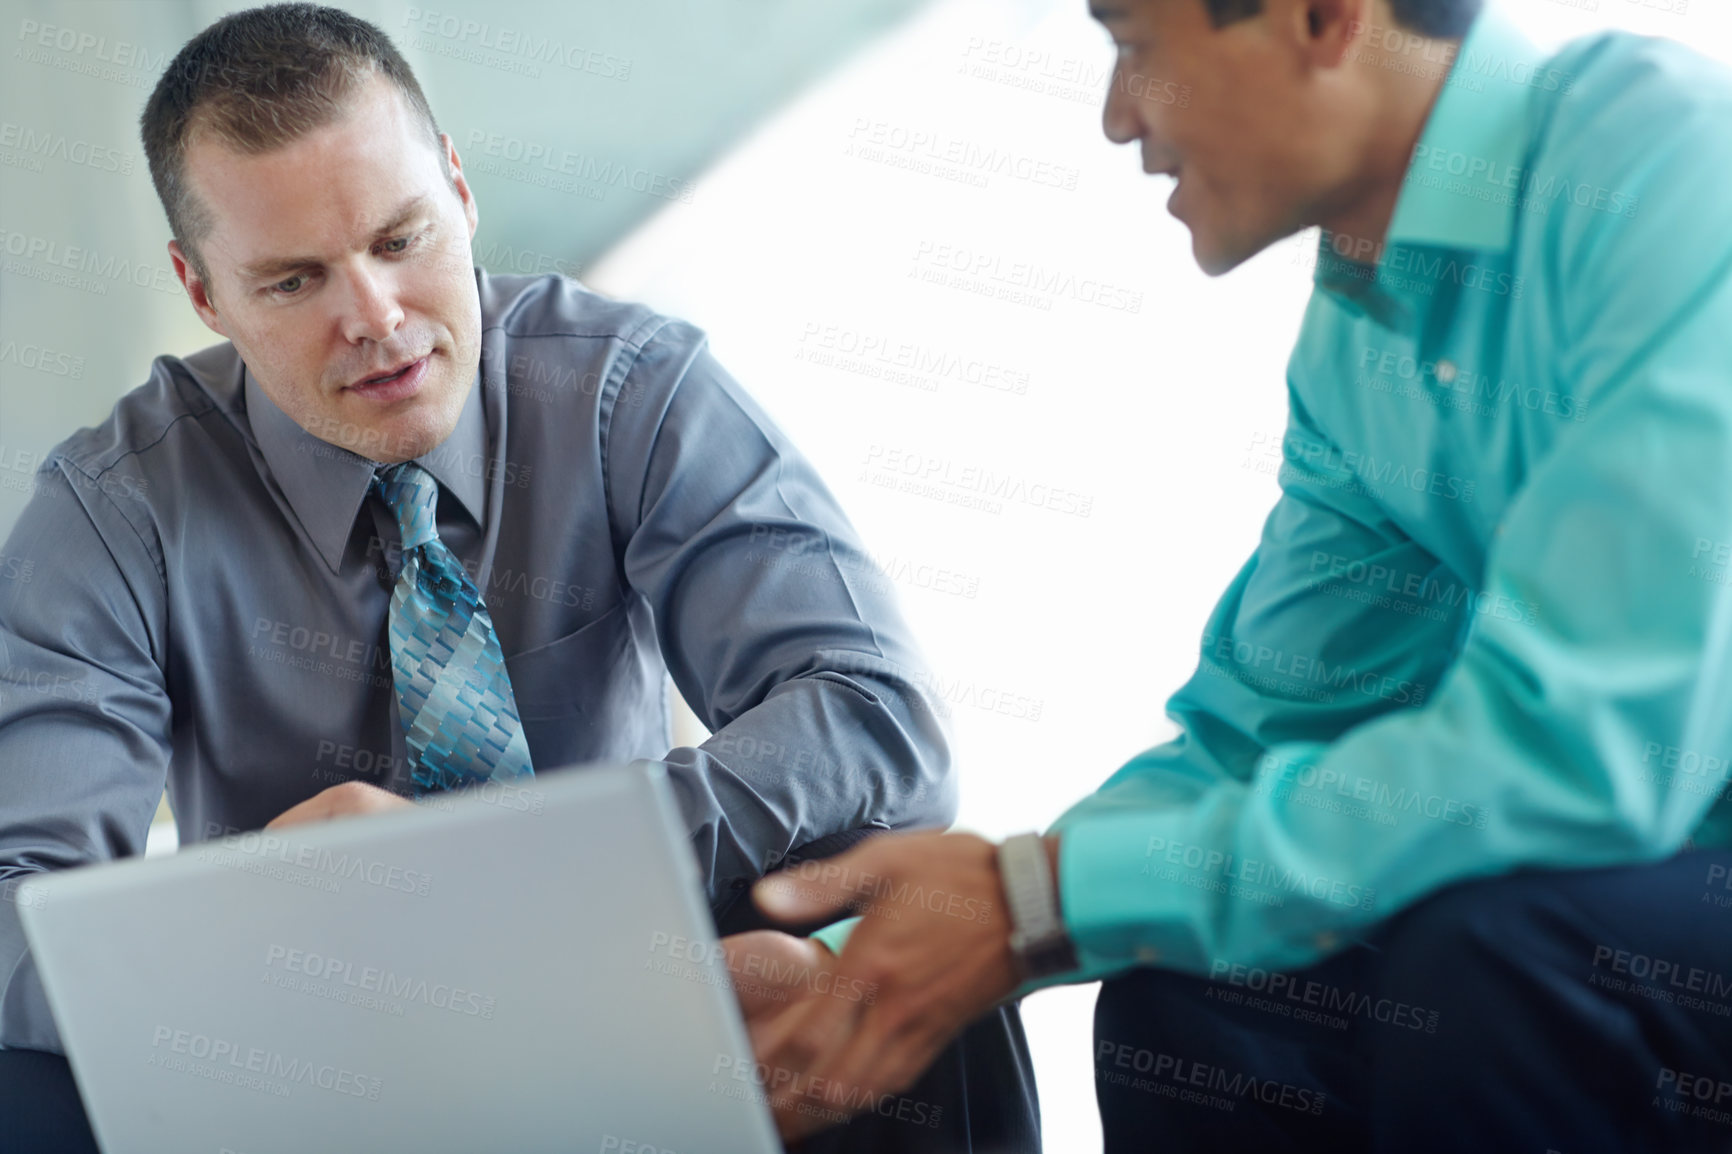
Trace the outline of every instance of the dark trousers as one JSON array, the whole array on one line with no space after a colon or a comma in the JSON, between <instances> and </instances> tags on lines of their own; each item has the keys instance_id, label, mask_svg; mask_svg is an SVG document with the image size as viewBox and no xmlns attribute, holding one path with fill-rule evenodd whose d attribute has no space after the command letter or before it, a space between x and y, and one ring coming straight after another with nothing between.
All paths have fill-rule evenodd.
<instances>
[{"instance_id":1,"label":"dark trousers","mask_svg":"<svg viewBox=\"0 0 1732 1154\"><path fill-rule=\"evenodd\" d=\"M97 1148L67 1061L62 1056L27 1050L0 1051L0 1154L97 1154Z\"/></svg>"},{"instance_id":2,"label":"dark trousers","mask_svg":"<svg viewBox=\"0 0 1732 1154\"><path fill-rule=\"evenodd\" d=\"M1519 874L1458 884L1421 901L1317 965L1287 974L1215 966L1209 980L1147 968L1103 984L1095 1014L1096 1087L1108 1154L1254 1151L1401 1154L1518 1152L1540 1154L1732 1152L1732 851L1690 851L1654 865Z\"/></svg>"}]
</instances>

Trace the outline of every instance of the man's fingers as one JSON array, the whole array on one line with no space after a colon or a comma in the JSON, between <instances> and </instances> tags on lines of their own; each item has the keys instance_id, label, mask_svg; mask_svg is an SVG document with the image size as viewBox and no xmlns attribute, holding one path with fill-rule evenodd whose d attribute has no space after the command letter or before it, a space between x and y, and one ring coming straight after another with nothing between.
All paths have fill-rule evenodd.
<instances>
[{"instance_id":1,"label":"man's fingers","mask_svg":"<svg viewBox=\"0 0 1732 1154\"><path fill-rule=\"evenodd\" d=\"M764 1044L759 1050L761 1059L771 1070L772 1075L780 1073L785 1081L797 1075L806 1077L822 1066L846 1045L865 1007L863 1002L826 994L815 996L774 1024L764 1035Z\"/></svg>"},{"instance_id":2,"label":"man's fingers","mask_svg":"<svg viewBox=\"0 0 1732 1154\"><path fill-rule=\"evenodd\" d=\"M774 873L759 881L752 893L758 906L769 918L790 923L808 921L850 907L858 898L870 896L870 882L876 876L871 866L876 857L874 844L869 843L852 851L824 861L809 862Z\"/></svg>"},{"instance_id":3,"label":"man's fingers","mask_svg":"<svg viewBox=\"0 0 1732 1154\"><path fill-rule=\"evenodd\" d=\"M807 1085L827 1087L824 1105L829 1111L848 1112L883 1109L884 1097L899 1095L916 1081L939 1052L924 1036L916 1037L884 1015L869 1009L843 1041L843 1046L828 1062L820 1061L807 1072ZM899 1114L901 1102L892 1104Z\"/></svg>"},{"instance_id":4,"label":"man's fingers","mask_svg":"<svg viewBox=\"0 0 1732 1154\"><path fill-rule=\"evenodd\" d=\"M827 1116L822 1112L807 1112L796 1108L799 1104L798 1099L785 1096L769 1099L779 1136L786 1144L805 1139L839 1122Z\"/></svg>"},{"instance_id":5,"label":"man's fingers","mask_svg":"<svg viewBox=\"0 0 1732 1154\"><path fill-rule=\"evenodd\" d=\"M916 1019L899 1020L892 1017L887 1008L877 1008L867 1014L843 1047L834 1055L827 1069L814 1069L813 1074L849 1088L855 1099L875 1101L887 1094L898 1094L914 1083L925 1071L942 1047L942 1039L923 1021Z\"/></svg>"},{"instance_id":6,"label":"man's fingers","mask_svg":"<svg viewBox=\"0 0 1732 1154\"><path fill-rule=\"evenodd\" d=\"M839 1115L872 1106L883 1094L897 1088L865 1080L837 1081L823 1071L835 1067L864 1031L873 1029L873 1009L862 1000L822 996L787 1011L754 1036L755 1049L766 1070L769 1102L775 1112L779 1134L786 1141L793 1141L840 1123ZM831 1086L821 1102L811 1103L799 1090L819 1085ZM837 972L836 989L859 989L862 985L843 970ZM869 1054L881 1053L885 1044L881 1034L876 1034L864 1044ZM821 1107L816 1112L797 1108L808 1103Z\"/></svg>"},{"instance_id":7,"label":"man's fingers","mask_svg":"<svg viewBox=\"0 0 1732 1154\"><path fill-rule=\"evenodd\" d=\"M330 819L338 816L368 814L413 805L410 800L365 782L349 781L326 789L286 811L266 824L267 829Z\"/></svg>"},{"instance_id":8,"label":"man's fingers","mask_svg":"<svg viewBox=\"0 0 1732 1154\"><path fill-rule=\"evenodd\" d=\"M770 918L787 923L810 921L825 914L847 908L853 896L834 881L815 871L808 878L785 872L772 875L758 882L753 889L754 899L761 910Z\"/></svg>"},{"instance_id":9,"label":"man's fingers","mask_svg":"<svg viewBox=\"0 0 1732 1154\"><path fill-rule=\"evenodd\" d=\"M805 1025L819 1007L809 1000L796 1006L773 1018L761 1030L755 1026L751 1032L757 1059L765 1069L764 1077L766 1100L773 1111L779 1135L786 1142L809 1136L832 1123L821 1116L796 1109L804 1100L791 1089L797 1077L808 1073L801 1041L805 1036Z\"/></svg>"},{"instance_id":10,"label":"man's fingers","mask_svg":"<svg viewBox=\"0 0 1732 1154\"><path fill-rule=\"evenodd\" d=\"M825 1047L814 1040L821 1037L823 1031L834 1028L817 1020L826 1008L819 999L808 999L771 1019L768 1026L754 1039L755 1049L761 1062L773 1072L777 1070L805 1073Z\"/></svg>"},{"instance_id":11,"label":"man's fingers","mask_svg":"<svg viewBox=\"0 0 1732 1154\"><path fill-rule=\"evenodd\" d=\"M720 942L729 958L737 963L734 968L754 975L761 984L776 986L797 986L810 983L813 970L824 966L825 962L834 956L817 942L774 930L755 930L724 937Z\"/></svg>"},{"instance_id":12,"label":"man's fingers","mask_svg":"<svg viewBox=\"0 0 1732 1154\"><path fill-rule=\"evenodd\" d=\"M329 800L323 792L294 806L266 824L265 829L275 829L287 826L325 819L329 816L330 810Z\"/></svg>"},{"instance_id":13,"label":"man's fingers","mask_svg":"<svg viewBox=\"0 0 1732 1154\"><path fill-rule=\"evenodd\" d=\"M788 1009L791 1003L790 992L811 986L829 955L817 943L773 930L758 930L730 936L721 940L735 974L750 974L750 979L734 978L734 990L748 1025L758 1018Z\"/></svg>"}]
</instances>

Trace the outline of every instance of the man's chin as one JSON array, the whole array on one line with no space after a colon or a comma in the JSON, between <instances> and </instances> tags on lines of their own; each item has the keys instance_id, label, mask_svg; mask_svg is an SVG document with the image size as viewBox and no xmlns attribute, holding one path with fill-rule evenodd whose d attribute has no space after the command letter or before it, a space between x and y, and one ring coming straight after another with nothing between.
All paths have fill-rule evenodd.
<instances>
[{"instance_id":1,"label":"man's chin","mask_svg":"<svg viewBox=\"0 0 1732 1154\"><path fill-rule=\"evenodd\" d=\"M391 434L379 448L379 452L364 454L384 464L394 464L420 457L436 448L450 434L438 435L419 432Z\"/></svg>"},{"instance_id":2,"label":"man's chin","mask_svg":"<svg viewBox=\"0 0 1732 1154\"><path fill-rule=\"evenodd\" d=\"M384 463L396 463L416 458L434 449L452 434L459 422L466 397L452 397L431 389L384 410L367 404L344 406L348 420L341 426L347 435L343 447L370 459Z\"/></svg>"},{"instance_id":3,"label":"man's chin","mask_svg":"<svg viewBox=\"0 0 1732 1154\"><path fill-rule=\"evenodd\" d=\"M347 424L342 447L367 459L387 464L398 463L420 457L435 448L449 436L455 427L455 421L448 427L424 414L415 413L398 420Z\"/></svg>"},{"instance_id":4,"label":"man's chin","mask_svg":"<svg viewBox=\"0 0 1732 1154\"><path fill-rule=\"evenodd\" d=\"M1200 270L1210 277L1219 277L1237 268L1266 247L1266 244L1252 247L1231 243L1208 233L1193 229L1192 234L1194 259Z\"/></svg>"}]
</instances>

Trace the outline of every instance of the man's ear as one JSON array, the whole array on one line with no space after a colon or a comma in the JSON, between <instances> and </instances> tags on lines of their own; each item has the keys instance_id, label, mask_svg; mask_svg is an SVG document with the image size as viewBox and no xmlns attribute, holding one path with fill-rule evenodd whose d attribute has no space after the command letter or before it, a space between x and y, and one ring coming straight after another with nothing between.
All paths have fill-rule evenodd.
<instances>
[{"instance_id":1,"label":"man's ear","mask_svg":"<svg viewBox=\"0 0 1732 1154\"><path fill-rule=\"evenodd\" d=\"M177 276L183 285L195 310L206 325L221 336L230 337L213 303L208 285L196 272L177 239L171 239L167 247Z\"/></svg>"},{"instance_id":2,"label":"man's ear","mask_svg":"<svg viewBox=\"0 0 1732 1154\"><path fill-rule=\"evenodd\" d=\"M450 134L440 133L441 146L445 149L444 161L449 171L453 188L463 205L469 233L472 241L478 226L478 206L461 167L461 162Z\"/></svg>"},{"instance_id":3,"label":"man's ear","mask_svg":"<svg viewBox=\"0 0 1732 1154\"><path fill-rule=\"evenodd\" d=\"M1316 68L1338 69L1345 63L1348 54L1362 39L1375 16L1376 7L1372 0L1299 0L1294 6L1292 34L1303 42L1305 54Z\"/></svg>"}]
</instances>

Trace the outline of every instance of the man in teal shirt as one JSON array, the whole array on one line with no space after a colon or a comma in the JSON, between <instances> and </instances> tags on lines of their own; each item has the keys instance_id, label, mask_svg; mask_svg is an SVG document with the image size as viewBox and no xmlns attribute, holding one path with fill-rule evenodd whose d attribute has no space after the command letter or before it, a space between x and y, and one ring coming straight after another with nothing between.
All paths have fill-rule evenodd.
<instances>
[{"instance_id":1,"label":"man in teal shirt","mask_svg":"<svg viewBox=\"0 0 1732 1154\"><path fill-rule=\"evenodd\" d=\"M1111 140L1140 145L1145 171L1178 177L1169 210L1191 230L1197 263L1216 276L1303 227L1322 226L1314 291L1288 371L1290 425L1278 451L1281 493L1258 546L1205 625L1198 672L1167 705L1182 734L1137 757L1055 823L1042 844L1057 881L970 834L884 836L829 866L758 886L762 906L789 919L848 906L865 913L833 961L805 942L783 948L878 987L871 1005L822 998L748 1007L760 1058L795 1096L904 1086L954 1030L998 1000L1053 983L1106 979L1097 1011L1095 1065L1108 1150L1726 1150L1732 1138L1732 590L1732 78L1677 44L1613 33L1541 53L1480 0L1096 0L1120 53L1103 119Z\"/></svg>"}]
</instances>

